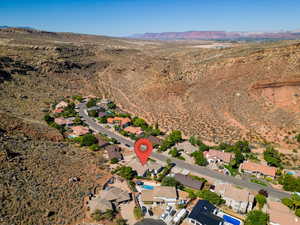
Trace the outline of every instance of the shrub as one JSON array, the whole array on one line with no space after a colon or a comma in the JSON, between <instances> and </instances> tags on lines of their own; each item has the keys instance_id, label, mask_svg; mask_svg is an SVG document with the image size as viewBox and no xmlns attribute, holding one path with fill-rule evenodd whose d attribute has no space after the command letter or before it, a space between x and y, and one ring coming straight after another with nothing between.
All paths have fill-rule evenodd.
<instances>
[{"instance_id":1,"label":"shrub","mask_svg":"<svg viewBox=\"0 0 300 225\"><path fill-rule=\"evenodd\" d=\"M90 107L96 106L97 100L98 99L92 98L94 99L90 99L87 103L87 105L86 103L87 108L92 108Z\"/></svg>"},{"instance_id":2,"label":"shrub","mask_svg":"<svg viewBox=\"0 0 300 225\"><path fill-rule=\"evenodd\" d=\"M92 117L97 117L98 115L98 114L97 110L89 110L88 113L89 116Z\"/></svg>"},{"instance_id":3,"label":"shrub","mask_svg":"<svg viewBox=\"0 0 300 225\"><path fill-rule=\"evenodd\" d=\"M257 194L255 197L256 200L259 206L259 209L262 209L265 204L266 204L267 200L265 196L260 194Z\"/></svg>"},{"instance_id":4,"label":"shrub","mask_svg":"<svg viewBox=\"0 0 300 225\"><path fill-rule=\"evenodd\" d=\"M245 225L267 225L269 220L269 218L268 214L264 213L261 211L257 210L253 210L248 213L245 221Z\"/></svg>"},{"instance_id":5,"label":"shrub","mask_svg":"<svg viewBox=\"0 0 300 225\"><path fill-rule=\"evenodd\" d=\"M263 154L264 156L265 161L269 164L268 165L277 167L281 167L281 160L279 152L272 147L270 146L268 146L264 152Z\"/></svg>"},{"instance_id":6,"label":"shrub","mask_svg":"<svg viewBox=\"0 0 300 225\"><path fill-rule=\"evenodd\" d=\"M52 117L48 114L47 113L44 117L44 119L48 125L49 125L54 122L54 118Z\"/></svg>"},{"instance_id":7,"label":"shrub","mask_svg":"<svg viewBox=\"0 0 300 225\"><path fill-rule=\"evenodd\" d=\"M137 220L141 219L143 216L143 215L142 211L140 207L135 207L134 210L134 215Z\"/></svg>"},{"instance_id":8,"label":"shrub","mask_svg":"<svg viewBox=\"0 0 300 225\"><path fill-rule=\"evenodd\" d=\"M117 174L125 179L130 180L134 178L136 174L134 170L130 167L126 166L122 166L122 167L117 168L116 172L115 170L116 174Z\"/></svg>"},{"instance_id":9,"label":"shrub","mask_svg":"<svg viewBox=\"0 0 300 225\"><path fill-rule=\"evenodd\" d=\"M196 194L197 196L206 200L213 204L218 205L220 205L224 203L225 201L217 194L208 190L205 190L201 191L197 191Z\"/></svg>"},{"instance_id":10,"label":"shrub","mask_svg":"<svg viewBox=\"0 0 300 225\"><path fill-rule=\"evenodd\" d=\"M114 164L118 163L119 160L116 158L112 158L111 161L112 164Z\"/></svg>"},{"instance_id":11,"label":"shrub","mask_svg":"<svg viewBox=\"0 0 300 225\"><path fill-rule=\"evenodd\" d=\"M295 211L295 215L299 217L300 217L300 209L296 209Z\"/></svg>"},{"instance_id":12,"label":"shrub","mask_svg":"<svg viewBox=\"0 0 300 225\"><path fill-rule=\"evenodd\" d=\"M111 109L115 109L116 108L116 104L113 102L111 102L107 104L108 108Z\"/></svg>"},{"instance_id":13,"label":"shrub","mask_svg":"<svg viewBox=\"0 0 300 225\"><path fill-rule=\"evenodd\" d=\"M206 166L208 163L205 157L204 156L203 152L199 151L195 151L197 152L193 152L191 155L193 158L194 156L195 163L198 165L202 166Z\"/></svg>"},{"instance_id":14,"label":"shrub","mask_svg":"<svg viewBox=\"0 0 300 225\"><path fill-rule=\"evenodd\" d=\"M175 178L171 177L164 177L162 180L161 185L164 186L171 186L179 188L183 187L181 183L175 180Z\"/></svg>"},{"instance_id":15,"label":"shrub","mask_svg":"<svg viewBox=\"0 0 300 225\"><path fill-rule=\"evenodd\" d=\"M92 134L87 134L83 136L82 136L80 144L82 146L90 146L97 143L97 138Z\"/></svg>"},{"instance_id":16,"label":"shrub","mask_svg":"<svg viewBox=\"0 0 300 225\"><path fill-rule=\"evenodd\" d=\"M260 180L256 179L252 179L250 180L253 184L254 183L264 186L266 186L268 185L264 182Z\"/></svg>"},{"instance_id":17,"label":"shrub","mask_svg":"<svg viewBox=\"0 0 300 225\"><path fill-rule=\"evenodd\" d=\"M107 117L100 117L102 118L98 118L98 120L101 124L102 123L106 124L107 122Z\"/></svg>"},{"instance_id":18,"label":"shrub","mask_svg":"<svg viewBox=\"0 0 300 225\"><path fill-rule=\"evenodd\" d=\"M291 191L300 192L300 178L295 177L289 174L286 174L282 176L279 179L279 183L283 185L283 189L287 191Z\"/></svg>"},{"instance_id":19,"label":"shrub","mask_svg":"<svg viewBox=\"0 0 300 225\"><path fill-rule=\"evenodd\" d=\"M98 151L100 148L101 147L97 144L93 144L89 146L90 150L94 151Z\"/></svg>"}]
</instances>

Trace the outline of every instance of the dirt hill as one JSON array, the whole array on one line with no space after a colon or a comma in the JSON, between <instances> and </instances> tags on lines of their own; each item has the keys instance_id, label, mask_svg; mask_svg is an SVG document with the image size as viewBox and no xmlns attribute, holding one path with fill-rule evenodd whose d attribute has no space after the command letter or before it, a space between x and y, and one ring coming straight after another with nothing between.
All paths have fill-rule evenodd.
<instances>
[{"instance_id":1,"label":"dirt hill","mask_svg":"<svg viewBox=\"0 0 300 225\"><path fill-rule=\"evenodd\" d=\"M59 101L61 97L79 94L112 98L125 110L147 119L151 123L158 123L164 130L181 129L185 135L198 135L201 139L213 142L234 141L243 138L260 143L271 141L278 143L287 149L292 149L295 134L299 133L300 69L300 43L293 41L286 41L270 43L240 43L216 49L212 42L195 41L189 42L160 42L113 38L65 33L57 33L23 29L9 29L0 29L0 147L1 172L0 177L0 194L0 224L47 224L69 224L83 217L82 198L95 182L95 172L100 160L87 153L66 144L62 146L55 141L61 141L61 137L55 130L49 129L41 119L53 101ZM79 176L83 180L75 185L68 183L68 177ZM18 197L21 190L23 198ZM58 205L62 210L56 211Z\"/></svg>"}]
</instances>

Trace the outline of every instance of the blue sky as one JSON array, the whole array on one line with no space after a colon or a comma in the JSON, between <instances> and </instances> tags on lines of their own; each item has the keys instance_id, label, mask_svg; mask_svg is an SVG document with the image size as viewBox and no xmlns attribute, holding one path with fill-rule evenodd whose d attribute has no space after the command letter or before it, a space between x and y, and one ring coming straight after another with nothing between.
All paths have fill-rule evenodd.
<instances>
[{"instance_id":1,"label":"blue sky","mask_svg":"<svg viewBox=\"0 0 300 225\"><path fill-rule=\"evenodd\" d=\"M270 31L291 30L300 29L300 0L183 0L38 0L0 0L0 25L21 26L30 26L39 29L54 31L60 31L95 34L100 34L114 36L124 36L137 33L200 30L250 31Z\"/></svg>"}]
</instances>

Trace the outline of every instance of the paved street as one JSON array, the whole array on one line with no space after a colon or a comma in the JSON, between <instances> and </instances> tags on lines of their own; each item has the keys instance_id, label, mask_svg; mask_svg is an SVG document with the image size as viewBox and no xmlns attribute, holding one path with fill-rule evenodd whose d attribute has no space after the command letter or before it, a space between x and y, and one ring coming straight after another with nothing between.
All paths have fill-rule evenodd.
<instances>
[{"instance_id":1,"label":"paved street","mask_svg":"<svg viewBox=\"0 0 300 225\"><path fill-rule=\"evenodd\" d=\"M164 162L166 162L168 158L177 165L175 166L182 169L186 169L192 172L197 173L219 180L230 183L253 190L257 191L261 189L266 189L271 197L280 199L285 197L289 197L291 195L283 191L277 190L271 187L265 187L248 181L233 177L222 174L204 167L199 166L187 163L181 160L170 158L157 152L153 152L151 156L154 159ZM134 147L134 142L123 137L109 130L95 122L93 118L91 118L85 113L86 107L85 103L81 103L79 106L79 112L80 116L85 119L86 124L88 124L92 130L96 132L100 132L107 135L112 138L114 138L124 145L129 145L127 146Z\"/></svg>"}]
</instances>

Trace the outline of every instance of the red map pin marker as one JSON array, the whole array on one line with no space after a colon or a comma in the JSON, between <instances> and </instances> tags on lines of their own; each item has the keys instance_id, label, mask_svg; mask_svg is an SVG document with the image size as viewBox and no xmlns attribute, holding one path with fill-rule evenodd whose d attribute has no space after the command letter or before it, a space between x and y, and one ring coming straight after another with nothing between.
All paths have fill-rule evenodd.
<instances>
[{"instance_id":1,"label":"red map pin marker","mask_svg":"<svg viewBox=\"0 0 300 225\"><path fill-rule=\"evenodd\" d=\"M142 165L146 164L150 155L151 155L153 148L152 144L149 140L145 138L140 138L142 139L137 140L134 145L134 150Z\"/></svg>"}]
</instances>

